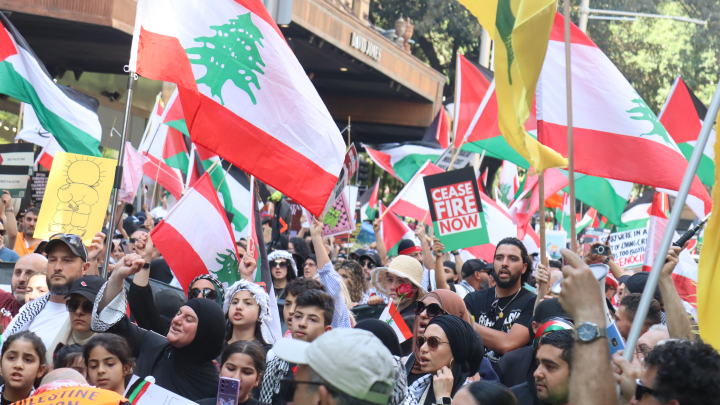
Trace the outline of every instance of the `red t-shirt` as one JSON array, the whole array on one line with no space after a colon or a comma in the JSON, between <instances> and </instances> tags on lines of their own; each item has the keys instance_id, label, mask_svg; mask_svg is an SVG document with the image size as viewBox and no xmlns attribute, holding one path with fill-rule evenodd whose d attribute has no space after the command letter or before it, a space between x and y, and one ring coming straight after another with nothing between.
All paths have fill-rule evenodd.
<instances>
[{"instance_id":1,"label":"red t-shirt","mask_svg":"<svg viewBox=\"0 0 720 405\"><path fill-rule=\"evenodd\" d=\"M3 333L15 315L17 315L22 305L17 301L12 293L0 290L0 323L2 326L2 330L0 333Z\"/></svg>"}]
</instances>

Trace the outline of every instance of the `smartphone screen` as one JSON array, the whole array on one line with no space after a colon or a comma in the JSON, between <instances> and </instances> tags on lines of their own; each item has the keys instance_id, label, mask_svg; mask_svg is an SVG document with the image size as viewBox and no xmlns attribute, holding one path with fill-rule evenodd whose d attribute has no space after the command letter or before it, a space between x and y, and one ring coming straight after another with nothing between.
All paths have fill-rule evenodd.
<instances>
[{"instance_id":1,"label":"smartphone screen","mask_svg":"<svg viewBox=\"0 0 720 405\"><path fill-rule=\"evenodd\" d=\"M220 377L218 389L217 401L217 405L237 405L238 401L240 385L240 381L236 379L224 377Z\"/></svg>"}]
</instances>

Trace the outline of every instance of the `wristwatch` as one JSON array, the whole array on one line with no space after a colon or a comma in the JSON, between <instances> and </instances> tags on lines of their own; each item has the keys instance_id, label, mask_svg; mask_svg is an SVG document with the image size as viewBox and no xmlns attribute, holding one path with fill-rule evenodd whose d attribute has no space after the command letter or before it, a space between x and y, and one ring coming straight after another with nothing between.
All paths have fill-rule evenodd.
<instances>
[{"instance_id":1,"label":"wristwatch","mask_svg":"<svg viewBox=\"0 0 720 405\"><path fill-rule=\"evenodd\" d=\"M598 326L597 324L590 322L583 322L574 328L575 339L580 342L585 343L589 343L594 341L602 337L607 338L607 330Z\"/></svg>"},{"instance_id":2,"label":"wristwatch","mask_svg":"<svg viewBox=\"0 0 720 405\"><path fill-rule=\"evenodd\" d=\"M450 397L442 397L441 400L441 402L439 402L435 405L451 405L452 403L452 398Z\"/></svg>"},{"instance_id":3,"label":"wristwatch","mask_svg":"<svg viewBox=\"0 0 720 405\"><path fill-rule=\"evenodd\" d=\"M608 255L605 260L604 259L602 263L607 265L608 263L611 259L610 255L609 257Z\"/></svg>"}]
</instances>

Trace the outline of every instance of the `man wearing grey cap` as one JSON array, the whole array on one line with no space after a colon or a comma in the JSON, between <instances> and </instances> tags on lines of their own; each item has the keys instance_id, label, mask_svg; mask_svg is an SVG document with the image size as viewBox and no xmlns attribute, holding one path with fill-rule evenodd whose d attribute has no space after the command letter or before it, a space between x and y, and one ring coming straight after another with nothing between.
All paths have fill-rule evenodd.
<instances>
[{"instance_id":1,"label":"man wearing grey cap","mask_svg":"<svg viewBox=\"0 0 720 405\"><path fill-rule=\"evenodd\" d=\"M311 343L293 339L280 339L273 348L279 357L289 362L299 364L294 379L282 379L283 389L287 400L297 404L329 404L386 405L392 394L395 383L394 361L390 352L379 339L369 332L357 329L335 329L322 335Z\"/></svg>"}]
</instances>

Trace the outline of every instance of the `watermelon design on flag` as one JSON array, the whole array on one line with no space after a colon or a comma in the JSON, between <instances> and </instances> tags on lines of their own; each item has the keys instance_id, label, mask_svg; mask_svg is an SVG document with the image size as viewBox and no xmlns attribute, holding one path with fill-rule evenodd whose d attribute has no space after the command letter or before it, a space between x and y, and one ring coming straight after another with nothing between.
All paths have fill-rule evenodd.
<instances>
[{"instance_id":1,"label":"watermelon design on flag","mask_svg":"<svg viewBox=\"0 0 720 405\"><path fill-rule=\"evenodd\" d=\"M330 209L323 219L324 223L323 236L329 236L345 232L354 229L353 221L349 214L346 200L344 194L341 194Z\"/></svg>"}]
</instances>

